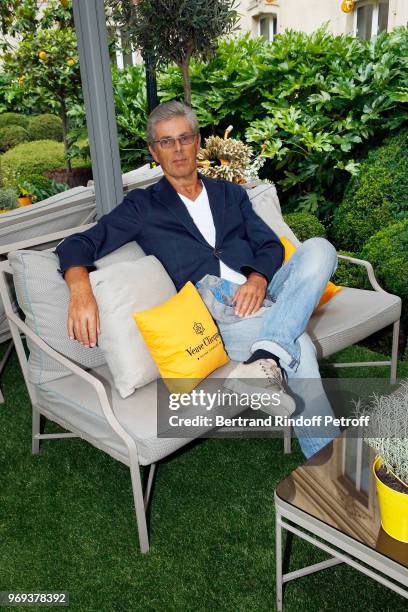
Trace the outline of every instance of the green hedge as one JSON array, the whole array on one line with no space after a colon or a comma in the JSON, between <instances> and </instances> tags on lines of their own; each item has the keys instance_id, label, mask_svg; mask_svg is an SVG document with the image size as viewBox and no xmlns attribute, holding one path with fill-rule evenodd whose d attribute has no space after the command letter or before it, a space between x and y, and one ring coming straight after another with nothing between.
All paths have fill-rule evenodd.
<instances>
[{"instance_id":1,"label":"green hedge","mask_svg":"<svg viewBox=\"0 0 408 612\"><path fill-rule=\"evenodd\" d=\"M29 135L26 129L18 125L11 125L6 127L0 128L0 151L4 152L16 146L21 143L29 140Z\"/></svg>"},{"instance_id":2,"label":"green hedge","mask_svg":"<svg viewBox=\"0 0 408 612\"><path fill-rule=\"evenodd\" d=\"M6 127L12 125L18 125L22 127L27 128L29 121L29 117L25 115L17 113L11 112L8 112L0 114L0 128Z\"/></svg>"},{"instance_id":3,"label":"green hedge","mask_svg":"<svg viewBox=\"0 0 408 612\"><path fill-rule=\"evenodd\" d=\"M323 224L318 219L318 218L310 213L303 212L284 214L284 219L299 240L302 242L310 238L318 236L321 237L326 237L326 230Z\"/></svg>"},{"instance_id":4,"label":"green hedge","mask_svg":"<svg viewBox=\"0 0 408 612\"><path fill-rule=\"evenodd\" d=\"M362 289L371 289L371 285L368 278L365 268L347 261L339 259L337 268L333 280L336 284L347 287ZM345 255L356 258L361 258L359 254L347 251L338 251L338 255Z\"/></svg>"},{"instance_id":5,"label":"green hedge","mask_svg":"<svg viewBox=\"0 0 408 612\"><path fill-rule=\"evenodd\" d=\"M58 116L51 114L44 114L32 118L29 124L28 129L30 140L54 140L60 142L63 140L62 120Z\"/></svg>"},{"instance_id":6,"label":"green hedge","mask_svg":"<svg viewBox=\"0 0 408 612\"><path fill-rule=\"evenodd\" d=\"M388 139L384 144L371 152L361 167L359 175L351 180L348 186L342 203L335 212L333 224L333 235L337 244L344 248L354 250L360 250L366 241L376 232L400 219L408 218L408 131L404 130L399 134Z\"/></svg>"},{"instance_id":7,"label":"green hedge","mask_svg":"<svg viewBox=\"0 0 408 612\"><path fill-rule=\"evenodd\" d=\"M385 289L401 297L406 304L408 304L408 219L393 224L379 231L366 242L362 251L362 257L369 260L373 265L375 273L379 281Z\"/></svg>"},{"instance_id":8,"label":"green hedge","mask_svg":"<svg viewBox=\"0 0 408 612\"><path fill-rule=\"evenodd\" d=\"M1 158L2 173L5 180L12 182L14 177L18 176L20 180L29 175L36 174L40 174L47 170L59 168L65 165L63 144L50 140L41 140L20 144L6 152Z\"/></svg>"}]
</instances>

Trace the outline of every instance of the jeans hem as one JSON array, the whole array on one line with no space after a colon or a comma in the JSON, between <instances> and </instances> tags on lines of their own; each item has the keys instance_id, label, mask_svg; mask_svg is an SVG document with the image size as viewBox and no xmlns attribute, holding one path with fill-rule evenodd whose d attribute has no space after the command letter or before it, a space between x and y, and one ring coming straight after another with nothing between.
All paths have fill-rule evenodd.
<instances>
[{"instance_id":1,"label":"jeans hem","mask_svg":"<svg viewBox=\"0 0 408 612\"><path fill-rule=\"evenodd\" d=\"M278 357L283 360L288 367L295 372L300 362L300 358L293 357L286 349L274 341L266 338L262 339L258 339L252 344L251 349L251 353L258 349L263 349L273 353Z\"/></svg>"}]
</instances>

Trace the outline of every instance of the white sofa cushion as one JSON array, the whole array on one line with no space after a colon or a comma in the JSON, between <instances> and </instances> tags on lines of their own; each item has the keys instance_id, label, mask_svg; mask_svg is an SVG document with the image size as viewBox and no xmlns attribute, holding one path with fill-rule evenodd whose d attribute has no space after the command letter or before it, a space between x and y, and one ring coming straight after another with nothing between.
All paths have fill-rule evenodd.
<instances>
[{"instance_id":1,"label":"white sofa cushion","mask_svg":"<svg viewBox=\"0 0 408 612\"><path fill-rule=\"evenodd\" d=\"M90 274L92 288L98 304L101 332L98 338L98 344L103 352L114 379L114 383L121 396L125 398L132 394L135 389L151 382L159 377L159 373L141 334L131 315L136 311L148 309L163 303L177 293L175 287L163 266L155 256L147 256L134 261L122 262L105 267Z\"/></svg>"}]
</instances>

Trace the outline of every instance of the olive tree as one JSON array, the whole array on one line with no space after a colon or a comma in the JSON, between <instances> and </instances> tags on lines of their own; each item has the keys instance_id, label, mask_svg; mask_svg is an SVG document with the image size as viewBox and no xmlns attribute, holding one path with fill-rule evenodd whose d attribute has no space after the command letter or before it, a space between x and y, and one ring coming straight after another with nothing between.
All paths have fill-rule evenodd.
<instances>
[{"instance_id":1,"label":"olive tree","mask_svg":"<svg viewBox=\"0 0 408 612\"><path fill-rule=\"evenodd\" d=\"M126 35L133 47L141 50L143 57L148 57L155 68L174 62L180 67L182 73L185 103L191 106L191 88L189 76L189 64L192 57L200 59L208 58L217 46L218 37L229 33L235 29L238 19L238 15L235 9L237 4L236 0L108 0L108 4L112 11L112 17Z\"/></svg>"}]
</instances>

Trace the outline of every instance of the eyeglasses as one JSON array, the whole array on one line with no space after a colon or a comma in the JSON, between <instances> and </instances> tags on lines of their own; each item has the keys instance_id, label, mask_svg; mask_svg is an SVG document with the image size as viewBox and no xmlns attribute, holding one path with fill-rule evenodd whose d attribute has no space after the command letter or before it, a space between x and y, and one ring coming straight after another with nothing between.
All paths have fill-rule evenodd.
<instances>
[{"instance_id":1,"label":"eyeglasses","mask_svg":"<svg viewBox=\"0 0 408 612\"><path fill-rule=\"evenodd\" d=\"M195 132L191 134L187 134L176 138L171 137L163 138L162 139L153 141L153 143L159 143L162 149L173 149L176 145L176 141L179 141L182 146L189 145L193 143L197 135Z\"/></svg>"}]
</instances>

